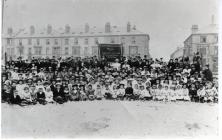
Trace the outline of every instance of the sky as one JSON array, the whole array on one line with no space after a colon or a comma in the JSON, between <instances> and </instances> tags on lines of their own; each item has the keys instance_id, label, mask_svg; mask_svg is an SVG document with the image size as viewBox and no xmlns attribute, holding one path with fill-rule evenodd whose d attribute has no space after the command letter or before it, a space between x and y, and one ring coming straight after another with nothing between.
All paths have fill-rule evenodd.
<instances>
[{"instance_id":1,"label":"sky","mask_svg":"<svg viewBox=\"0 0 222 140\"><path fill-rule=\"evenodd\" d=\"M211 18L214 14L216 24L218 20L218 0L6 0L4 11L4 30L11 26L15 30L21 28L29 28L30 25L34 25L37 28L45 27L49 24L56 28L63 27L67 24L73 27L83 27L87 23L91 26L104 27L106 22L110 22L113 27L113 25L122 26L126 26L127 22L129 22L142 32L149 34L150 38L150 53L152 57L157 58L163 57L167 59L175 51L177 47L183 47L183 41L191 34L191 25L196 24L200 27L204 27L211 23Z\"/></svg>"}]
</instances>

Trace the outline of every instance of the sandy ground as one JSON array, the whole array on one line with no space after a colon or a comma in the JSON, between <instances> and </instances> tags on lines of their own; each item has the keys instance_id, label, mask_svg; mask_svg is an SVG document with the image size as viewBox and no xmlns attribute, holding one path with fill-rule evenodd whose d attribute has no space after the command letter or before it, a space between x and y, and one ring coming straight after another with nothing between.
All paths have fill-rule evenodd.
<instances>
[{"instance_id":1,"label":"sandy ground","mask_svg":"<svg viewBox=\"0 0 222 140\"><path fill-rule=\"evenodd\" d=\"M88 101L84 102L69 102L62 105L51 104L45 105L47 106L40 105L21 107L16 105L10 106L6 104L2 104L2 137L6 138L19 137L32 137L37 138L42 137L46 138L59 137L73 138L80 137L110 137L115 138L120 137L129 138L152 137L185 137L208 136L213 136L218 135L218 104L211 104L189 103L180 102L172 103L153 102L153 101L148 102L130 101Z\"/></svg>"}]
</instances>

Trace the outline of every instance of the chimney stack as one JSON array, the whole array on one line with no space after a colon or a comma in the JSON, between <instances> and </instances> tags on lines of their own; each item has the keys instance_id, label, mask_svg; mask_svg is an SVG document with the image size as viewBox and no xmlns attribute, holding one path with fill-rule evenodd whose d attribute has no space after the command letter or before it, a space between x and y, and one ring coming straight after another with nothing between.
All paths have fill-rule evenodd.
<instances>
[{"instance_id":1,"label":"chimney stack","mask_svg":"<svg viewBox=\"0 0 222 140\"><path fill-rule=\"evenodd\" d=\"M127 24L127 32L130 32L131 30L131 26L129 21Z\"/></svg>"},{"instance_id":2,"label":"chimney stack","mask_svg":"<svg viewBox=\"0 0 222 140\"><path fill-rule=\"evenodd\" d=\"M192 25L192 26L191 30L192 34L197 33L198 29L198 25Z\"/></svg>"},{"instance_id":3,"label":"chimney stack","mask_svg":"<svg viewBox=\"0 0 222 140\"><path fill-rule=\"evenodd\" d=\"M47 27L47 34L51 34L52 32L52 27L53 26L49 25Z\"/></svg>"},{"instance_id":4,"label":"chimney stack","mask_svg":"<svg viewBox=\"0 0 222 140\"><path fill-rule=\"evenodd\" d=\"M108 21L105 25L105 33L110 33L111 31L111 26L109 22Z\"/></svg>"},{"instance_id":5,"label":"chimney stack","mask_svg":"<svg viewBox=\"0 0 222 140\"><path fill-rule=\"evenodd\" d=\"M133 28L133 30L136 30L136 25L134 25Z\"/></svg>"},{"instance_id":6,"label":"chimney stack","mask_svg":"<svg viewBox=\"0 0 222 140\"><path fill-rule=\"evenodd\" d=\"M7 33L8 35L12 35L13 34L13 30L11 26L9 29L8 27Z\"/></svg>"},{"instance_id":7,"label":"chimney stack","mask_svg":"<svg viewBox=\"0 0 222 140\"><path fill-rule=\"evenodd\" d=\"M33 35L35 33L35 29L33 25L31 25L30 28L30 34Z\"/></svg>"},{"instance_id":8,"label":"chimney stack","mask_svg":"<svg viewBox=\"0 0 222 140\"><path fill-rule=\"evenodd\" d=\"M65 32L66 34L70 33L70 26L67 24L65 27Z\"/></svg>"},{"instance_id":9,"label":"chimney stack","mask_svg":"<svg viewBox=\"0 0 222 140\"><path fill-rule=\"evenodd\" d=\"M90 28L88 23L86 23L85 26L85 33L88 33L89 32L89 28Z\"/></svg>"}]
</instances>

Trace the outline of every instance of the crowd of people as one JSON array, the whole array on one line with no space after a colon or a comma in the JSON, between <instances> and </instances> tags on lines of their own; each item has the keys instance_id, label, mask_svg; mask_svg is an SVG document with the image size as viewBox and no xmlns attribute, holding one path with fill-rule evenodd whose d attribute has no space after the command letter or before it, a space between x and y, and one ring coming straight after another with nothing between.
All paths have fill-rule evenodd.
<instances>
[{"instance_id":1,"label":"crowd of people","mask_svg":"<svg viewBox=\"0 0 222 140\"><path fill-rule=\"evenodd\" d=\"M168 62L164 62L162 58L158 59L153 59L146 56L142 57L138 56L132 57L122 57L114 62L108 62L105 58L97 59L97 57L77 58L70 57L65 59L59 58L33 58L30 60L24 60L20 57L15 61L11 60L6 62L2 69L2 102L6 102L10 104L27 105L54 103L62 104L66 102L74 101L99 100L132 100L151 101L149 100L168 102L184 101L191 102L218 102L218 82L216 77L213 77L213 75L209 68L209 65L201 66L201 57L197 55L191 60L188 58L182 58L170 59Z\"/></svg>"}]
</instances>

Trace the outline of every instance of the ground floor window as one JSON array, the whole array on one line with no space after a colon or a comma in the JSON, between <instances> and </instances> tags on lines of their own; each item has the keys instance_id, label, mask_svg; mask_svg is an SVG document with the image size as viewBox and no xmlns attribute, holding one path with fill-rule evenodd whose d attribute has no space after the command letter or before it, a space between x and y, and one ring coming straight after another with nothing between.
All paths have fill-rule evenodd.
<instances>
[{"instance_id":1,"label":"ground floor window","mask_svg":"<svg viewBox=\"0 0 222 140\"><path fill-rule=\"evenodd\" d=\"M53 47L52 52L53 56L59 56L60 54L60 47Z\"/></svg>"},{"instance_id":2,"label":"ground floor window","mask_svg":"<svg viewBox=\"0 0 222 140\"><path fill-rule=\"evenodd\" d=\"M18 52L20 56L24 54L24 47L22 46L20 46L16 49L18 49Z\"/></svg>"},{"instance_id":3,"label":"ground floor window","mask_svg":"<svg viewBox=\"0 0 222 140\"><path fill-rule=\"evenodd\" d=\"M137 55L138 53L138 46L129 46L129 55Z\"/></svg>"},{"instance_id":4,"label":"ground floor window","mask_svg":"<svg viewBox=\"0 0 222 140\"><path fill-rule=\"evenodd\" d=\"M89 54L88 50L90 49L88 47L84 47L84 55L86 56Z\"/></svg>"},{"instance_id":5,"label":"ground floor window","mask_svg":"<svg viewBox=\"0 0 222 140\"><path fill-rule=\"evenodd\" d=\"M65 49L65 55L68 55L69 53L69 48L67 46Z\"/></svg>"},{"instance_id":6,"label":"ground floor window","mask_svg":"<svg viewBox=\"0 0 222 140\"><path fill-rule=\"evenodd\" d=\"M49 53L49 47L47 47L46 50L46 55L50 54Z\"/></svg>"},{"instance_id":7,"label":"ground floor window","mask_svg":"<svg viewBox=\"0 0 222 140\"><path fill-rule=\"evenodd\" d=\"M35 56L36 55L41 55L42 53L42 47L34 47Z\"/></svg>"},{"instance_id":8,"label":"ground floor window","mask_svg":"<svg viewBox=\"0 0 222 140\"><path fill-rule=\"evenodd\" d=\"M80 55L80 46L73 46L72 49L72 55Z\"/></svg>"},{"instance_id":9,"label":"ground floor window","mask_svg":"<svg viewBox=\"0 0 222 140\"><path fill-rule=\"evenodd\" d=\"M97 46L93 46L92 49L92 54L93 56L97 56L98 54L98 47Z\"/></svg>"}]
</instances>

